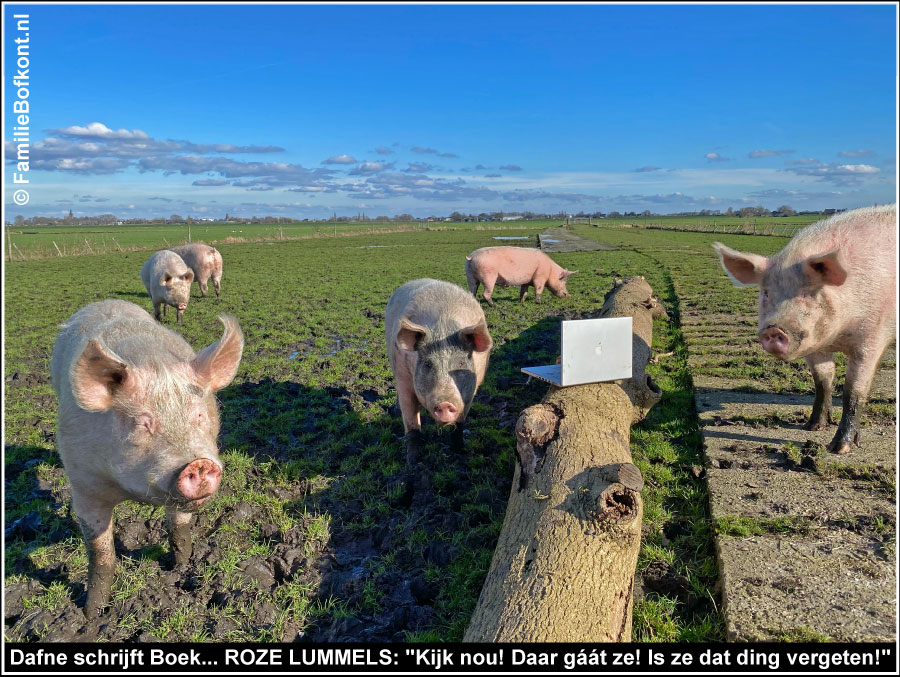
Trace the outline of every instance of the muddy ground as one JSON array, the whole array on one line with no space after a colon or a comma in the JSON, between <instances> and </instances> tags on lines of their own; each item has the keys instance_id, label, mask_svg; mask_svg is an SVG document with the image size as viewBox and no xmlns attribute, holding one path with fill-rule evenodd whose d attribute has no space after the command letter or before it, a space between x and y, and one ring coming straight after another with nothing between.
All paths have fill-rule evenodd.
<instances>
[{"instance_id":1,"label":"muddy ground","mask_svg":"<svg viewBox=\"0 0 900 677\"><path fill-rule=\"evenodd\" d=\"M188 565L175 566L166 544L165 518L159 508L146 517L118 518L114 524L117 562L138 562L125 586L100 618L87 623L81 611L86 597L84 564L79 558L55 559L38 566L26 556L8 563L6 575L23 579L5 587L5 636L12 641L82 641L137 642L177 641L233 641L240 636L287 642L354 642L407 641L434 628L441 607L454 592L441 587L452 567L466 567L473 551L490 558L505 509L512 474L497 473L488 487L479 473L480 488L474 497L453 487L434 488L435 471L452 472L459 486L469 485L471 472L465 452L455 453L446 437L426 422L426 432L439 446L414 466L401 465L397 473L384 479L379 489L390 496L391 512L387 520L360 498L341 500L339 491L317 491L315 478L276 487L267 482L267 462L287 462L297 450L257 438L257 461L240 471L244 485L257 487L257 500L232 500L246 491L224 484L215 501L222 509L201 511L195 518L193 551ZM60 464L38 475L34 470L41 458L7 465L6 488L28 489L27 498L49 503L50 512L64 515L50 535L38 509L6 524L6 539L50 541L83 552L76 523L68 512L71 496ZM636 601L655 594L678 600L694 613L710 611L710 599L695 597L688 579L663 560L654 561L635 582ZM246 403L245 416L273 415L299 397L309 398L300 384L264 380L231 386L228 402ZM399 422L399 413L384 392L352 386L325 388L318 401L344 419L353 418L351 403L358 398L383 408L384 416ZM512 433L521 403L481 390L475 400L488 408L499 427ZM283 616L286 595L298 595L297 603L324 610L301 624ZM284 531L268 512L268 501L279 501L294 511L298 524ZM501 382L502 389L517 392L519 399L537 401L546 387L535 381L526 385ZM46 375L15 372L6 379L11 391L42 384ZM305 514L329 516L331 530L317 539ZM296 433L327 436L323 422L309 417ZM540 343L559 333L553 322L547 322L531 340ZM238 539L244 553L262 545L266 553L235 559L233 546ZM677 521L663 528L673 540L680 535ZM52 444L53 426L45 423L44 437ZM568 311L560 317L576 320L582 313ZM227 525L254 525L252 529L229 530ZM402 440L396 439L398 457L402 454ZM354 445L347 446L348 456L359 451ZM59 598L52 602L46 598L56 590ZM369 518L374 528L359 528Z\"/></svg>"},{"instance_id":2,"label":"muddy ground","mask_svg":"<svg viewBox=\"0 0 900 677\"><path fill-rule=\"evenodd\" d=\"M294 588L315 590L314 600L326 607L329 599L338 599L355 613L327 615L303 630L287 623L274 641L404 641L408 633L430 629L439 588L426 574L426 568L446 569L457 558L460 548L441 536L456 532L465 521L470 527L468 545L482 548L496 538L490 531L477 528L490 522L492 512L503 511L510 478L498 476L494 487L481 492L483 524L459 511L467 497L461 492L448 504L438 501L432 486L433 457L387 478L387 486L400 488L392 493L391 507L403 512L370 531L344 527L367 513L361 500L335 501L333 492L323 492L320 499L308 500L309 483L301 482L292 487L272 487L267 493L281 501L301 503L306 511L330 515L332 527L328 540L311 541L303 523L285 531L267 519L265 505L243 500L227 506L214 520L208 511L200 511L195 522L193 551L188 565L175 566L169 553L150 560L147 552L166 542L165 519L161 513L142 520L118 520L114 526L117 558L142 558L141 571L147 582L126 598L116 600L102 617L87 625L81 611L86 596L83 572L73 572L65 560L35 569L21 559L6 574L25 574L28 579L6 587L5 609L6 637L13 641L159 641L147 627L135 627L131 620L145 618L147 609L154 609L154 617L164 618L175 612L192 618L175 639L183 640L200 629L210 641L225 641L245 623L215 611L229 607L247 613L256 631L276 626L277 607L267 600L286 581ZM220 541L222 524L258 524L257 542L269 546L271 554L235 561L228 574L220 570L209 580L210 571L221 569L229 547ZM56 468L52 477L34 481L33 497L52 501L51 509L64 510L71 499L62 468ZM25 600L53 583L64 585L72 600L52 609L28 608ZM34 537L43 527L37 510L6 526L6 539ZM464 454L451 454L440 460L445 471L450 463L464 482L468 472ZM5 480L12 485L35 464L8 465ZM370 563L389 552L395 565L374 576ZM69 527L50 535L51 540L66 541L78 537L73 519ZM427 542L421 550L407 547L414 530L424 530ZM248 481L265 480L263 467L248 467ZM502 422L511 426L515 417L501 405L496 408ZM344 408L349 394L334 393L333 407ZM378 609L366 614L366 595L379 599ZM235 492L225 485L216 498L225 503ZM238 387L259 397L259 384L248 383ZM14 376L8 381L30 381L31 376ZM360 396L377 399L379 395L373 391ZM490 403L490 395L479 394L479 398Z\"/></svg>"}]
</instances>

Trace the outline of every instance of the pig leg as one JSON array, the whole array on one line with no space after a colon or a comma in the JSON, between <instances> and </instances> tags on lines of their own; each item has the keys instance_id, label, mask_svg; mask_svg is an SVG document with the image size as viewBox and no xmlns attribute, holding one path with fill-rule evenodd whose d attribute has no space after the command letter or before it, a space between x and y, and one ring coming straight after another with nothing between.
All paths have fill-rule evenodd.
<instances>
[{"instance_id":1,"label":"pig leg","mask_svg":"<svg viewBox=\"0 0 900 677\"><path fill-rule=\"evenodd\" d=\"M480 282L471 269L471 268L467 261L466 272L467 282L470 293L477 297L477 293Z\"/></svg>"},{"instance_id":2,"label":"pig leg","mask_svg":"<svg viewBox=\"0 0 900 677\"><path fill-rule=\"evenodd\" d=\"M168 304L164 302L162 302L162 313L163 317L167 319L167 314Z\"/></svg>"},{"instance_id":3,"label":"pig leg","mask_svg":"<svg viewBox=\"0 0 900 677\"><path fill-rule=\"evenodd\" d=\"M542 283L535 282L535 286L536 302L541 304L541 296L545 285Z\"/></svg>"},{"instance_id":4,"label":"pig leg","mask_svg":"<svg viewBox=\"0 0 900 677\"><path fill-rule=\"evenodd\" d=\"M520 288L520 302L524 302L527 296L529 284L523 284Z\"/></svg>"},{"instance_id":5,"label":"pig leg","mask_svg":"<svg viewBox=\"0 0 900 677\"><path fill-rule=\"evenodd\" d=\"M848 355L848 362L843 394L843 414L837 432L828 447L829 451L841 454L850 453L852 444L859 446L859 412L865 405L871 384L885 346L880 349L861 349L858 354Z\"/></svg>"},{"instance_id":6,"label":"pig leg","mask_svg":"<svg viewBox=\"0 0 900 677\"><path fill-rule=\"evenodd\" d=\"M83 611L85 616L90 619L100 615L104 607L108 604L115 566L115 554L112 524L112 513L115 503L108 502L85 496L73 487L73 506L77 515L86 548L88 560L87 600Z\"/></svg>"},{"instance_id":7,"label":"pig leg","mask_svg":"<svg viewBox=\"0 0 900 677\"><path fill-rule=\"evenodd\" d=\"M216 296L219 297L220 295L220 286L221 278L219 277L213 277L213 282L215 290Z\"/></svg>"},{"instance_id":8,"label":"pig leg","mask_svg":"<svg viewBox=\"0 0 900 677\"><path fill-rule=\"evenodd\" d=\"M162 308L164 305L164 303L160 302L158 303L154 303L154 316L157 321L162 321Z\"/></svg>"},{"instance_id":9,"label":"pig leg","mask_svg":"<svg viewBox=\"0 0 900 677\"><path fill-rule=\"evenodd\" d=\"M806 357L806 361L811 371L815 385L815 397L811 417L805 426L805 430L820 430L833 423L832 408L832 396L835 368L832 352L821 352L812 354Z\"/></svg>"},{"instance_id":10,"label":"pig leg","mask_svg":"<svg viewBox=\"0 0 900 677\"><path fill-rule=\"evenodd\" d=\"M188 563L192 550L191 528L193 523L193 513L179 511L174 508L166 507L166 517L170 548L173 554L176 566Z\"/></svg>"},{"instance_id":11,"label":"pig leg","mask_svg":"<svg viewBox=\"0 0 900 677\"><path fill-rule=\"evenodd\" d=\"M207 295L208 287L207 280L202 279L198 279L198 283L201 291L202 297L206 297Z\"/></svg>"},{"instance_id":12,"label":"pig leg","mask_svg":"<svg viewBox=\"0 0 900 677\"><path fill-rule=\"evenodd\" d=\"M483 298L492 308L494 304L492 300L492 294L496 281L497 277L496 273L492 276L488 276L483 279L484 289Z\"/></svg>"},{"instance_id":13,"label":"pig leg","mask_svg":"<svg viewBox=\"0 0 900 677\"><path fill-rule=\"evenodd\" d=\"M404 387L397 383L398 400L402 416L406 435L407 455L407 462L410 464L414 463L424 450L424 437L421 432L420 404L412 387Z\"/></svg>"}]
</instances>

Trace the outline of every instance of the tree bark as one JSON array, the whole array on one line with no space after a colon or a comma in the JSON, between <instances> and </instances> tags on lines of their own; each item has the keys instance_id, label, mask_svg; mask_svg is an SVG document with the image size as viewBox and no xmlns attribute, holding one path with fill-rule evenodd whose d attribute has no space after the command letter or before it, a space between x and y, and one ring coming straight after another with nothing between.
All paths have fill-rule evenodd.
<instances>
[{"instance_id":1,"label":"tree bark","mask_svg":"<svg viewBox=\"0 0 900 677\"><path fill-rule=\"evenodd\" d=\"M639 469L631 463L630 430L661 397L661 392L644 370L650 356L653 317L666 315L643 276L616 281L597 317L633 316L633 363L631 380L559 388L551 386L541 402L523 411L516 425L518 464L514 476L504 523L488 574L464 638L465 642L602 642L631 640L633 580L640 546L643 481Z\"/></svg>"}]
</instances>

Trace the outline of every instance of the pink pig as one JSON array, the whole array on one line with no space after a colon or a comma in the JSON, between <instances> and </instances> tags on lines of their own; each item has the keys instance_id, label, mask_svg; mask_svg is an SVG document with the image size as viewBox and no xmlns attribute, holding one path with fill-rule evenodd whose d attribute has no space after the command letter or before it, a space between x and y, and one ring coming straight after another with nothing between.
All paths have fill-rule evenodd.
<instances>
[{"instance_id":1,"label":"pink pig","mask_svg":"<svg viewBox=\"0 0 900 677\"><path fill-rule=\"evenodd\" d=\"M859 410L864 405L882 354L896 336L896 253L897 217L896 204L849 211L810 225L798 233L781 252L769 258L754 254L737 252L719 243L714 243L724 269L736 285L760 285L758 304L759 336L764 350L787 362L803 356L812 372L816 392L812 413L806 429L817 430L832 422L831 409L832 388L835 371L833 352L843 352L848 359L843 398L843 415L829 450L846 454L854 443L859 447Z\"/></svg>"},{"instance_id":2,"label":"pink pig","mask_svg":"<svg viewBox=\"0 0 900 677\"><path fill-rule=\"evenodd\" d=\"M169 248L174 252L179 255L187 266L192 270L201 290L202 296L206 297L208 289L208 280L212 278L217 297L220 296L223 267L222 256L218 250L208 245L201 243L192 243Z\"/></svg>"},{"instance_id":3,"label":"pink pig","mask_svg":"<svg viewBox=\"0 0 900 677\"><path fill-rule=\"evenodd\" d=\"M483 298L493 307L492 294L495 285L506 286L520 286L520 301L524 301L529 285L535 286L536 301L540 303L542 291L546 285L556 297L570 296L566 289L566 278L577 272L564 269L539 249L505 246L479 248L466 257L466 275L470 292L476 296L480 284L484 285Z\"/></svg>"},{"instance_id":4,"label":"pink pig","mask_svg":"<svg viewBox=\"0 0 900 677\"><path fill-rule=\"evenodd\" d=\"M229 384L235 376L243 349L243 336L235 318L219 316L226 329L221 339L196 354L180 335L161 326L145 311L134 304L116 299L86 305L63 324L52 351L51 378L59 399L57 446L72 489L72 503L80 524L88 555L87 601L84 615L95 616L108 601L115 563L112 521L113 507L127 499L165 507L171 545L176 563L187 563L191 552L190 525L193 512L209 500L217 490L223 471L216 440L219 429L219 413L214 393Z\"/></svg>"},{"instance_id":5,"label":"pink pig","mask_svg":"<svg viewBox=\"0 0 900 677\"><path fill-rule=\"evenodd\" d=\"M456 425L454 445L458 447L462 444L462 423L466 418L474 396L485 375L492 342L481 305L462 288L452 283L430 279L419 279L404 284L393 293L386 307L385 324L388 357L393 372L406 435L408 463L415 461L423 445L419 410L422 405L440 425Z\"/></svg>"}]
</instances>

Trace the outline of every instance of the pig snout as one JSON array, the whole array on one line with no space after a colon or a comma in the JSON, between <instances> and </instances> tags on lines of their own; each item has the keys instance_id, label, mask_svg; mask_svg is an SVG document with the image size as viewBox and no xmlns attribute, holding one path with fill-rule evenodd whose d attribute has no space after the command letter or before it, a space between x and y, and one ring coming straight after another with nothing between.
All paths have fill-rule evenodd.
<instances>
[{"instance_id":1,"label":"pig snout","mask_svg":"<svg viewBox=\"0 0 900 677\"><path fill-rule=\"evenodd\" d=\"M768 326L760 335L762 346L766 351L775 356L783 359L787 355L790 345L790 339L784 331L774 326Z\"/></svg>"},{"instance_id":2,"label":"pig snout","mask_svg":"<svg viewBox=\"0 0 900 677\"><path fill-rule=\"evenodd\" d=\"M186 303L180 303L176 306L179 311L183 311L186 309L187 305Z\"/></svg>"},{"instance_id":3,"label":"pig snout","mask_svg":"<svg viewBox=\"0 0 900 677\"><path fill-rule=\"evenodd\" d=\"M458 408L450 402L444 401L437 405L432 412L435 419L440 422L446 424L453 423L457 419L459 412Z\"/></svg>"},{"instance_id":4,"label":"pig snout","mask_svg":"<svg viewBox=\"0 0 900 677\"><path fill-rule=\"evenodd\" d=\"M201 458L195 460L184 467L177 477L175 488L178 495L190 501L195 501L209 497L217 490L221 475L221 470L218 464L210 459Z\"/></svg>"}]
</instances>

